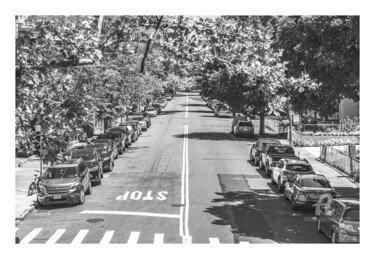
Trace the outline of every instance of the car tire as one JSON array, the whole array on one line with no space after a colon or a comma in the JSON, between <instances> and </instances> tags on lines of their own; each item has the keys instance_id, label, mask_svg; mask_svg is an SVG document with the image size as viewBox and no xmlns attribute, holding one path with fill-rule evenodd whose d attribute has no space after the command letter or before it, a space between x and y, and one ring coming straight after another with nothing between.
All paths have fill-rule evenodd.
<instances>
[{"instance_id":1,"label":"car tire","mask_svg":"<svg viewBox=\"0 0 375 259\"><path fill-rule=\"evenodd\" d=\"M88 195L92 194L92 185L91 181L89 181L89 185L87 190L86 193Z\"/></svg>"},{"instance_id":2,"label":"car tire","mask_svg":"<svg viewBox=\"0 0 375 259\"><path fill-rule=\"evenodd\" d=\"M334 231L332 231L331 236L331 243L337 243L336 234L336 232Z\"/></svg>"},{"instance_id":3,"label":"car tire","mask_svg":"<svg viewBox=\"0 0 375 259\"><path fill-rule=\"evenodd\" d=\"M269 169L269 165L266 165L265 170L266 168L266 176L269 177L271 176L271 170Z\"/></svg>"},{"instance_id":4,"label":"car tire","mask_svg":"<svg viewBox=\"0 0 375 259\"><path fill-rule=\"evenodd\" d=\"M317 230L320 234L321 232L322 234L321 225L320 217L317 217Z\"/></svg>"},{"instance_id":5,"label":"car tire","mask_svg":"<svg viewBox=\"0 0 375 259\"><path fill-rule=\"evenodd\" d=\"M81 189L80 195L78 203L81 205L85 203L85 194L83 189Z\"/></svg>"}]
</instances>

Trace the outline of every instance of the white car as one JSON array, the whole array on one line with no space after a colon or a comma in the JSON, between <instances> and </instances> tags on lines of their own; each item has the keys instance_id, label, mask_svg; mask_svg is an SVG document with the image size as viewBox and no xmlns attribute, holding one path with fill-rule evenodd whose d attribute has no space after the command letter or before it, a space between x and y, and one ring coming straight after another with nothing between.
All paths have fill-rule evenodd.
<instances>
[{"instance_id":1,"label":"white car","mask_svg":"<svg viewBox=\"0 0 375 259\"><path fill-rule=\"evenodd\" d=\"M294 174L313 174L315 173L312 168L308 161L305 159L289 158L291 159L285 158L283 158L278 161L275 167L273 167L271 174L271 183L273 184L277 184L278 188L278 190L281 194L284 190L285 184L288 179Z\"/></svg>"},{"instance_id":2,"label":"white car","mask_svg":"<svg viewBox=\"0 0 375 259\"><path fill-rule=\"evenodd\" d=\"M157 117L157 110L153 107L152 106L147 109L147 113L152 117Z\"/></svg>"}]
</instances>

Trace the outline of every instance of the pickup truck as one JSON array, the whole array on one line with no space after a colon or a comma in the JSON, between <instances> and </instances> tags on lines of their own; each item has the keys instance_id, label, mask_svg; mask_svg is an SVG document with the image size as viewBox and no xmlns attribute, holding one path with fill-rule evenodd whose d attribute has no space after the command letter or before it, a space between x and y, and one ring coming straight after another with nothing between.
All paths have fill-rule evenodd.
<instances>
[{"instance_id":1,"label":"pickup truck","mask_svg":"<svg viewBox=\"0 0 375 259\"><path fill-rule=\"evenodd\" d=\"M267 147L260 155L259 169L265 169L267 177L270 177L273 169L279 160L283 158L299 158L299 157L295 155L295 152L292 146L288 145L276 145L272 144L274 145L268 145Z\"/></svg>"}]
</instances>

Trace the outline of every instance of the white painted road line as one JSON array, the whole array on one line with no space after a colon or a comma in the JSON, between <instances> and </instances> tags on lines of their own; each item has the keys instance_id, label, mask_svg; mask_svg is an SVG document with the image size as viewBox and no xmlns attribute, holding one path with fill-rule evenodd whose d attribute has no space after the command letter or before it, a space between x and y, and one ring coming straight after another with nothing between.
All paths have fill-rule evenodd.
<instances>
[{"instance_id":1,"label":"white painted road line","mask_svg":"<svg viewBox=\"0 0 375 259\"><path fill-rule=\"evenodd\" d=\"M64 229L58 229L50 238L46 243L47 244L55 244L58 240L63 234L66 230Z\"/></svg>"},{"instance_id":2,"label":"white painted road line","mask_svg":"<svg viewBox=\"0 0 375 259\"><path fill-rule=\"evenodd\" d=\"M81 244L83 240L89 231L90 230L84 229L86 230L80 230L76 237L74 239L71 243L72 244Z\"/></svg>"},{"instance_id":3,"label":"white painted road line","mask_svg":"<svg viewBox=\"0 0 375 259\"><path fill-rule=\"evenodd\" d=\"M249 244L249 242L247 241L239 241L239 244Z\"/></svg>"},{"instance_id":4,"label":"white painted road line","mask_svg":"<svg viewBox=\"0 0 375 259\"><path fill-rule=\"evenodd\" d=\"M160 217L171 218L175 218L179 219L181 215L171 214L152 213L144 212L136 212L118 211L83 211L79 213L88 214L100 214L119 215L140 216Z\"/></svg>"},{"instance_id":5,"label":"white painted road line","mask_svg":"<svg viewBox=\"0 0 375 259\"><path fill-rule=\"evenodd\" d=\"M188 125L185 125L186 129L186 142L185 157L186 155L185 161L186 159L185 166L185 179L186 177L185 184L185 227L185 236L190 236L189 231L188 225L189 209L189 166L188 147Z\"/></svg>"},{"instance_id":6,"label":"white painted road line","mask_svg":"<svg viewBox=\"0 0 375 259\"><path fill-rule=\"evenodd\" d=\"M186 105L185 108L186 106L185 111L185 118L188 118L188 94L186 97Z\"/></svg>"},{"instance_id":7,"label":"white painted road line","mask_svg":"<svg viewBox=\"0 0 375 259\"><path fill-rule=\"evenodd\" d=\"M218 238L209 238L210 245L211 244L220 244L220 242Z\"/></svg>"},{"instance_id":8,"label":"white painted road line","mask_svg":"<svg viewBox=\"0 0 375 259\"><path fill-rule=\"evenodd\" d=\"M137 244L139 237L140 232L131 232L129 239L127 243L128 244Z\"/></svg>"},{"instance_id":9,"label":"white painted road line","mask_svg":"<svg viewBox=\"0 0 375 259\"><path fill-rule=\"evenodd\" d=\"M109 244L113 236L115 231L111 230L111 231L106 230L108 231L105 231L105 233L101 241L100 240L100 244Z\"/></svg>"},{"instance_id":10,"label":"white painted road line","mask_svg":"<svg viewBox=\"0 0 375 259\"><path fill-rule=\"evenodd\" d=\"M37 228L33 229L28 235L26 235L20 243L21 244L27 244L33 239L37 236L42 229L43 228Z\"/></svg>"},{"instance_id":11,"label":"white painted road line","mask_svg":"<svg viewBox=\"0 0 375 259\"><path fill-rule=\"evenodd\" d=\"M154 244L163 244L164 234L155 234L154 237Z\"/></svg>"}]
</instances>

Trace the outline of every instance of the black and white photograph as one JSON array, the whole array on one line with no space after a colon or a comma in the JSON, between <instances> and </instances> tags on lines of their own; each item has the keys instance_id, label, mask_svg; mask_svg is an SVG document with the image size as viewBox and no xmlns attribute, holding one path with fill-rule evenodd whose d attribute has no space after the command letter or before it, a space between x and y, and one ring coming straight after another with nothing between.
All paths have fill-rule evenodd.
<instances>
[{"instance_id":1,"label":"black and white photograph","mask_svg":"<svg viewBox=\"0 0 375 259\"><path fill-rule=\"evenodd\" d=\"M12 48L3 49L16 63L6 63L11 87L3 98L9 133L1 135L7 140L6 150L10 185L4 197L12 195L7 210L15 214L7 225L14 235L5 238L15 250L38 248L35 257L87 256L83 250L93 248L92 253L102 247L124 251L129 247L140 251L148 249L131 246L137 244L163 248L161 253L176 252L171 258L184 257L179 248L195 251L197 245L203 245L203 256L228 258L231 250L239 257L350 257L360 253L360 245L371 240L361 236L360 187L361 178L360 117L360 83L360 33L369 33L372 28L360 29L364 22L361 13L367 6L340 9L316 7L309 13L308 7L291 11L273 8L268 13L261 2L259 11L253 11L251 2L239 1L232 14L225 6L235 4L227 1L216 2L222 8L216 11L214 1L198 9L199 2L168 2L167 6L177 5L177 9L150 9L145 2L130 12L126 7L130 1L117 2L109 9L100 9L106 2L91 2L97 9L84 9L90 2L82 2L78 8L58 8L63 2L52 3L52 9L12 7L13 25L7 24L14 36L6 38ZM226 248L222 255L209 255L210 247ZM283 244L306 245L309 252L299 246L282 246ZM128 258L140 258L134 251ZM71 245L81 245L69 252ZM324 244L324 253L317 250ZM361 110L371 110L371 104ZM291 1L290 5L304 2ZM365 88L371 88L366 80Z\"/></svg>"}]
</instances>

